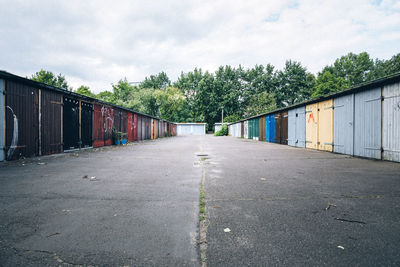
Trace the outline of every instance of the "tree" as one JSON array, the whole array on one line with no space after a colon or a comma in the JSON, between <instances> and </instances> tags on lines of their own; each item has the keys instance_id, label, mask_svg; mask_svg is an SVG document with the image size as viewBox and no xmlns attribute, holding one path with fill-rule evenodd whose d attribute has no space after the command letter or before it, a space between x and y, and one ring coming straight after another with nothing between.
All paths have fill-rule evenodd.
<instances>
[{"instance_id":1,"label":"tree","mask_svg":"<svg viewBox=\"0 0 400 267\"><path fill-rule=\"evenodd\" d=\"M374 77L376 79L380 78L400 72L400 53L397 53L399 54L393 56L391 59L387 60L381 60L377 59L375 60Z\"/></svg>"},{"instance_id":2,"label":"tree","mask_svg":"<svg viewBox=\"0 0 400 267\"><path fill-rule=\"evenodd\" d=\"M246 70L248 71L241 70L242 89L241 102L242 109L242 113L246 111L249 104L254 94L258 94L264 92L271 93L276 90L277 82L276 73L273 66L271 64L267 64L265 67L262 65L257 65L253 68Z\"/></svg>"},{"instance_id":3,"label":"tree","mask_svg":"<svg viewBox=\"0 0 400 267\"><path fill-rule=\"evenodd\" d=\"M110 102L110 104L113 100L113 93L109 91L105 91L98 93L96 96L97 99L107 102Z\"/></svg>"},{"instance_id":4,"label":"tree","mask_svg":"<svg viewBox=\"0 0 400 267\"><path fill-rule=\"evenodd\" d=\"M87 86L81 85L75 92L79 94L94 98L97 96L89 90L91 89Z\"/></svg>"},{"instance_id":5,"label":"tree","mask_svg":"<svg viewBox=\"0 0 400 267\"><path fill-rule=\"evenodd\" d=\"M385 75L391 75L400 72L400 53L397 53L399 54L393 56L390 60L386 61L385 71Z\"/></svg>"},{"instance_id":6,"label":"tree","mask_svg":"<svg viewBox=\"0 0 400 267\"><path fill-rule=\"evenodd\" d=\"M317 97L321 96L337 91L344 89L348 87L349 87L349 82L344 79L344 78L336 76L326 69L323 73L319 73L313 91L312 97Z\"/></svg>"},{"instance_id":7,"label":"tree","mask_svg":"<svg viewBox=\"0 0 400 267\"><path fill-rule=\"evenodd\" d=\"M240 115L236 114L234 114L224 117L224 123L229 123L238 121L242 119Z\"/></svg>"},{"instance_id":8,"label":"tree","mask_svg":"<svg viewBox=\"0 0 400 267\"><path fill-rule=\"evenodd\" d=\"M277 107L282 107L294 104L308 99L311 95L315 79L313 75L307 72L306 68L302 66L299 62L289 60L285 62L285 68L277 73L277 85L274 94L275 94Z\"/></svg>"},{"instance_id":9,"label":"tree","mask_svg":"<svg viewBox=\"0 0 400 267\"><path fill-rule=\"evenodd\" d=\"M242 87L240 81L239 82L240 75L238 70L229 66L221 67L216 71L212 89L212 95L215 99L215 102L218 103L216 108L220 110L223 107L226 115L234 114L240 111L241 106L240 104L240 100L242 93ZM218 111L217 121L222 121L222 113Z\"/></svg>"},{"instance_id":10,"label":"tree","mask_svg":"<svg viewBox=\"0 0 400 267\"><path fill-rule=\"evenodd\" d=\"M133 86L128 82L126 78L119 80L117 84L116 85L112 85L113 92L112 103L119 105L124 105L129 100L130 96L134 89L134 86Z\"/></svg>"},{"instance_id":11,"label":"tree","mask_svg":"<svg viewBox=\"0 0 400 267\"><path fill-rule=\"evenodd\" d=\"M203 78L203 74L201 69L195 68L193 72L183 73L182 72L178 80L174 83L174 87L178 87L185 97L190 111L190 115L187 120L198 121L202 121L199 118L201 112L197 112L200 110L195 106L195 100L197 93L199 89L199 83Z\"/></svg>"},{"instance_id":12,"label":"tree","mask_svg":"<svg viewBox=\"0 0 400 267\"><path fill-rule=\"evenodd\" d=\"M43 83L56 87L68 90L71 90L65 78L61 73L56 76L51 72L43 69L31 76L31 79L35 81Z\"/></svg>"},{"instance_id":13,"label":"tree","mask_svg":"<svg viewBox=\"0 0 400 267\"><path fill-rule=\"evenodd\" d=\"M178 88L174 87L168 87L164 90L156 90L154 93L159 112L158 114L160 118L171 121L176 122L184 122L189 118L190 114L187 102L184 95Z\"/></svg>"},{"instance_id":14,"label":"tree","mask_svg":"<svg viewBox=\"0 0 400 267\"><path fill-rule=\"evenodd\" d=\"M266 92L262 92L257 94L253 95L248 106L247 111L247 116L253 116L271 111L277 108L275 97L270 93Z\"/></svg>"},{"instance_id":15,"label":"tree","mask_svg":"<svg viewBox=\"0 0 400 267\"><path fill-rule=\"evenodd\" d=\"M166 87L171 85L171 81L170 80L165 72L160 72L159 74L155 75L150 75L150 77L146 77L145 79L140 85L141 88L164 89L168 88Z\"/></svg>"},{"instance_id":16,"label":"tree","mask_svg":"<svg viewBox=\"0 0 400 267\"><path fill-rule=\"evenodd\" d=\"M334 75L338 77L342 77L350 86L353 86L374 79L374 62L370 58L368 52L363 52L359 54L350 53L336 60L332 66L328 66L324 68L322 72L329 71Z\"/></svg>"}]
</instances>

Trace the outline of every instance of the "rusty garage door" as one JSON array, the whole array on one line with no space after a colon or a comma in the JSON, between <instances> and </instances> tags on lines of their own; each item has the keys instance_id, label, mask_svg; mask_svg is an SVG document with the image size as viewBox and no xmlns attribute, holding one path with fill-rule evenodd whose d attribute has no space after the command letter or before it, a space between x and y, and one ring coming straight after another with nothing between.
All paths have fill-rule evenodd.
<instances>
[{"instance_id":1,"label":"rusty garage door","mask_svg":"<svg viewBox=\"0 0 400 267\"><path fill-rule=\"evenodd\" d=\"M0 161L2 161L5 159L4 154L4 130L3 132L4 126L4 110L5 106L4 102L5 98L4 99L5 87L5 81L1 79L0 80Z\"/></svg>"},{"instance_id":2,"label":"rusty garage door","mask_svg":"<svg viewBox=\"0 0 400 267\"><path fill-rule=\"evenodd\" d=\"M16 82L10 81L6 81L6 101L5 105L6 125L6 142L5 147L6 159L10 160L22 157L29 157L38 155L39 133L39 102L38 89Z\"/></svg>"},{"instance_id":3,"label":"rusty garage door","mask_svg":"<svg viewBox=\"0 0 400 267\"><path fill-rule=\"evenodd\" d=\"M81 146L84 147L92 147L93 143L93 104L81 101Z\"/></svg>"},{"instance_id":4,"label":"rusty garage door","mask_svg":"<svg viewBox=\"0 0 400 267\"><path fill-rule=\"evenodd\" d=\"M67 150L75 149L79 148L79 142L80 144L79 135L79 100L72 97L64 96L63 99L63 145L64 151Z\"/></svg>"},{"instance_id":5,"label":"rusty garage door","mask_svg":"<svg viewBox=\"0 0 400 267\"><path fill-rule=\"evenodd\" d=\"M56 92L52 91L44 90L40 90L40 113L41 141L40 145L41 149L41 154L45 155L57 153L62 153L62 114L63 108L62 101L62 95Z\"/></svg>"},{"instance_id":6,"label":"rusty garage door","mask_svg":"<svg viewBox=\"0 0 400 267\"><path fill-rule=\"evenodd\" d=\"M266 141L266 123L265 116L259 118L259 141Z\"/></svg>"}]
</instances>

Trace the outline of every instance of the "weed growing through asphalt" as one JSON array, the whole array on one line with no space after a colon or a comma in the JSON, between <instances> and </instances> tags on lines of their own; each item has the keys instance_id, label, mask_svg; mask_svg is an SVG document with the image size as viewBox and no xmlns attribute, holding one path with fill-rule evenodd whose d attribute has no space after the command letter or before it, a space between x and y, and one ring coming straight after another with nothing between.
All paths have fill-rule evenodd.
<instances>
[{"instance_id":1,"label":"weed growing through asphalt","mask_svg":"<svg viewBox=\"0 0 400 267\"><path fill-rule=\"evenodd\" d=\"M205 212L206 214L205 202L205 198L204 185L202 184L200 192L200 221L203 221L206 217Z\"/></svg>"}]
</instances>

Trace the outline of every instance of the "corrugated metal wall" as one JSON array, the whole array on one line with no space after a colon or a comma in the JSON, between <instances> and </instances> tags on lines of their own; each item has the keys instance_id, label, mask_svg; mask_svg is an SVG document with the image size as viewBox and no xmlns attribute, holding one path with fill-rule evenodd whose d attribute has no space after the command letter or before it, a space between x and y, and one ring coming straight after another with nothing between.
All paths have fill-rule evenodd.
<instances>
[{"instance_id":1,"label":"corrugated metal wall","mask_svg":"<svg viewBox=\"0 0 400 267\"><path fill-rule=\"evenodd\" d=\"M153 118L151 118L150 121L150 139L154 139L154 138L155 122Z\"/></svg>"},{"instance_id":2,"label":"corrugated metal wall","mask_svg":"<svg viewBox=\"0 0 400 267\"><path fill-rule=\"evenodd\" d=\"M280 144L281 142L281 113L275 113L275 143L276 143Z\"/></svg>"},{"instance_id":3,"label":"corrugated metal wall","mask_svg":"<svg viewBox=\"0 0 400 267\"><path fill-rule=\"evenodd\" d=\"M127 127L128 141L130 142L134 141L134 129L133 114L130 112L128 112L127 115Z\"/></svg>"},{"instance_id":4,"label":"corrugated metal wall","mask_svg":"<svg viewBox=\"0 0 400 267\"><path fill-rule=\"evenodd\" d=\"M254 125L253 120L251 119L249 120L248 121L248 139L253 139L254 129L253 131Z\"/></svg>"},{"instance_id":5,"label":"corrugated metal wall","mask_svg":"<svg viewBox=\"0 0 400 267\"><path fill-rule=\"evenodd\" d=\"M303 149L306 145L306 119L305 106L295 109L297 110L296 115L296 134L297 142L296 146L299 147L303 147Z\"/></svg>"},{"instance_id":6,"label":"corrugated metal wall","mask_svg":"<svg viewBox=\"0 0 400 267\"><path fill-rule=\"evenodd\" d=\"M230 135L236 137L240 137L242 136L241 132L242 124L241 122L237 123L236 123L229 126Z\"/></svg>"},{"instance_id":7,"label":"corrugated metal wall","mask_svg":"<svg viewBox=\"0 0 400 267\"><path fill-rule=\"evenodd\" d=\"M156 140L159 136L159 133L158 135L159 129L159 120L155 119L155 136L154 136Z\"/></svg>"},{"instance_id":8,"label":"corrugated metal wall","mask_svg":"<svg viewBox=\"0 0 400 267\"><path fill-rule=\"evenodd\" d=\"M284 112L276 113L275 116L275 143L283 144L287 144L288 134L288 112L286 111Z\"/></svg>"},{"instance_id":9,"label":"corrugated metal wall","mask_svg":"<svg viewBox=\"0 0 400 267\"><path fill-rule=\"evenodd\" d=\"M133 135L133 140L136 141L138 140L138 116L139 115L135 114L133 116L133 128L134 126Z\"/></svg>"},{"instance_id":10,"label":"corrugated metal wall","mask_svg":"<svg viewBox=\"0 0 400 267\"><path fill-rule=\"evenodd\" d=\"M253 119L253 138L254 140L258 140L259 138L259 120L260 119L257 118Z\"/></svg>"},{"instance_id":11,"label":"corrugated metal wall","mask_svg":"<svg viewBox=\"0 0 400 267\"><path fill-rule=\"evenodd\" d=\"M396 161L400 162L400 83L396 83L391 85L386 85L384 88L383 119L383 158L386 160Z\"/></svg>"},{"instance_id":12,"label":"corrugated metal wall","mask_svg":"<svg viewBox=\"0 0 400 267\"><path fill-rule=\"evenodd\" d=\"M265 117L261 117L258 119L259 123L259 127L258 125L259 133L259 141L266 141L266 122Z\"/></svg>"},{"instance_id":13,"label":"corrugated metal wall","mask_svg":"<svg viewBox=\"0 0 400 267\"><path fill-rule=\"evenodd\" d=\"M247 120L243 122L244 126L243 129L244 127L243 137L247 139L248 139L248 120Z\"/></svg>"},{"instance_id":14,"label":"corrugated metal wall","mask_svg":"<svg viewBox=\"0 0 400 267\"><path fill-rule=\"evenodd\" d=\"M4 115L5 104L4 106L5 94L4 96L5 88L5 81L1 79L0 80L0 161L2 161L5 159L4 152L4 130L5 130L4 119L5 113Z\"/></svg>"},{"instance_id":15,"label":"corrugated metal wall","mask_svg":"<svg viewBox=\"0 0 400 267\"><path fill-rule=\"evenodd\" d=\"M173 132L173 136L177 136L177 125L176 124L172 124Z\"/></svg>"},{"instance_id":16,"label":"corrugated metal wall","mask_svg":"<svg viewBox=\"0 0 400 267\"><path fill-rule=\"evenodd\" d=\"M292 146L301 147L305 148L305 142L306 132L305 125L306 127L305 106L302 107L299 107L288 111L288 145Z\"/></svg>"},{"instance_id":17,"label":"corrugated metal wall","mask_svg":"<svg viewBox=\"0 0 400 267\"><path fill-rule=\"evenodd\" d=\"M93 104L81 101L81 106L81 146L86 148L87 147L92 147L93 141Z\"/></svg>"},{"instance_id":18,"label":"corrugated metal wall","mask_svg":"<svg viewBox=\"0 0 400 267\"><path fill-rule=\"evenodd\" d=\"M297 142L296 135L296 109L292 109L288 111L288 145L291 146L296 146L296 140Z\"/></svg>"},{"instance_id":19,"label":"corrugated metal wall","mask_svg":"<svg viewBox=\"0 0 400 267\"><path fill-rule=\"evenodd\" d=\"M121 118L121 132L126 133L128 132L128 112L123 110L122 110L120 114Z\"/></svg>"},{"instance_id":20,"label":"corrugated metal wall","mask_svg":"<svg viewBox=\"0 0 400 267\"><path fill-rule=\"evenodd\" d=\"M140 141L144 139L144 132L143 119L141 115L136 115L138 116L138 120L137 135L138 140Z\"/></svg>"},{"instance_id":21,"label":"corrugated metal wall","mask_svg":"<svg viewBox=\"0 0 400 267\"><path fill-rule=\"evenodd\" d=\"M382 138L381 129L382 118L381 113L382 106L381 105L381 88L375 88L367 91L356 93L355 96L354 137L354 155L359 156L380 159L381 155Z\"/></svg>"},{"instance_id":22,"label":"corrugated metal wall","mask_svg":"<svg viewBox=\"0 0 400 267\"><path fill-rule=\"evenodd\" d=\"M353 155L354 145L354 93L349 95L342 96L334 99L334 152L344 154Z\"/></svg>"},{"instance_id":23,"label":"corrugated metal wall","mask_svg":"<svg viewBox=\"0 0 400 267\"><path fill-rule=\"evenodd\" d=\"M42 156L56 153L61 153L63 148L62 127L62 120L63 104L62 95L58 93L52 91L44 90L40 90L40 99L41 104L40 111L40 124L41 132L40 137L41 141L40 146Z\"/></svg>"},{"instance_id":24,"label":"corrugated metal wall","mask_svg":"<svg viewBox=\"0 0 400 267\"><path fill-rule=\"evenodd\" d=\"M191 135L205 135L205 129L206 125L204 124L178 124L177 127L177 134L178 136Z\"/></svg>"},{"instance_id":25,"label":"corrugated metal wall","mask_svg":"<svg viewBox=\"0 0 400 267\"><path fill-rule=\"evenodd\" d=\"M6 159L10 160L22 157L29 157L38 155L39 133L39 104L38 89L11 81L6 81L6 101L5 105L6 121L6 142L5 147Z\"/></svg>"},{"instance_id":26,"label":"corrugated metal wall","mask_svg":"<svg viewBox=\"0 0 400 267\"><path fill-rule=\"evenodd\" d=\"M151 118L147 117L144 117L145 121L145 138L146 140L151 139Z\"/></svg>"},{"instance_id":27,"label":"corrugated metal wall","mask_svg":"<svg viewBox=\"0 0 400 267\"><path fill-rule=\"evenodd\" d=\"M145 117L141 116L141 140L145 140L146 138L146 122Z\"/></svg>"},{"instance_id":28,"label":"corrugated metal wall","mask_svg":"<svg viewBox=\"0 0 400 267\"><path fill-rule=\"evenodd\" d=\"M79 126L79 101L77 98L64 96L63 99L63 147L64 151L66 150L77 149L80 147Z\"/></svg>"},{"instance_id":29,"label":"corrugated metal wall","mask_svg":"<svg viewBox=\"0 0 400 267\"><path fill-rule=\"evenodd\" d=\"M163 137L163 121L161 120L159 121L158 130L158 135L159 137Z\"/></svg>"},{"instance_id":30,"label":"corrugated metal wall","mask_svg":"<svg viewBox=\"0 0 400 267\"><path fill-rule=\"evenodd\" d=\"M275 114L271 114L266 116L266 141L269 142L275 142Z\"/></svg>"},{"instance_id":31,"label":"corrugated metal wall","mask_svg":"<svg viewBox=\"0 0 400 267\"><path fill-rule=\"evenodd\" d=\"M309 105L306 106L306 147L309 148L328 151L333 151L333 99L328 100Z\"/></svg>"},{"instance_id":32,"label":"corrugated metal wall","mask_svg":"<svg viewBox=\"0 0 400 267\"><path fill-rule=\"evenodd\" d=\"M329 100L323 101L318 103L319 112L318 119L319 123L318 128L318 143L319 141L318 149L321 150L333 152L333 124L334 120L333 103L333 99Z\"/></svg>"},{"instance_id":33,"label":"corrugated metal wall","mask_svg":"<svg viewBox=\"0 0 400 267\"><path fill-rule=\"evenodd\" d=\"M94 129L94 135L93 146L96 147L101 147L105 145L104 142L104 130L105 124L103 116L102 107L103 106L95 103L94 106L94 126L93 131Z\"/></svg>"},{"instance_id":34,"label":"corrugated metal wall","mask_svg":"<svg viewBox=\"0 0 400 267\"><path fill-rule=\"evenodd\" d=\"M316 104L307 105L306 108L306 147L309 148L314 149L318 149L318 103L314 103Z\"/></svg>"},{"instance_id":35,"label":"corrugated metal wall","mask_svg":"<svg viewBox=\"0 0 400 267\"><path fill-rule=\"evenodd\" d=\"M115 130L120 131L121 125L120 110L115 108L114 109L113 108L114 112L113 111L114 116L113 120L114 122L114 126Z\"/></svg>"},{"instance_id":36,"label":"corrugated metal wall","mask_svg":"<svg viewBox=\"0 0 400 267\"><path fill-rule=\"evenodd\" d=\"M241 125L241 138L244 138L244 123L242 120Z\"/></svg>"}]
</instances>

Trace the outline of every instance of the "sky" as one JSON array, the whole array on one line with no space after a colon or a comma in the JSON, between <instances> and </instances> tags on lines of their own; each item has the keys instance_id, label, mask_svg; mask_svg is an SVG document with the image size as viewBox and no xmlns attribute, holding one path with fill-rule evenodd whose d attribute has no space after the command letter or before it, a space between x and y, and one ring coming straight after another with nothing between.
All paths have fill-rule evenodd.
<instances>
[{"instance_id":1,"label":"sky","mask_svg":"<svg viewBox=\"0 0 400 267\"><path fill-rule=\"evenodd\" d=\"M41 69L63 74L70 85L76 89L81 85L89 86L93 93L112 89L111 85L126 77L129 82L140 82L150 75L165 71L172 81L177 80L181 73L192 71L196 68L213 72L221 65L242 66L249 69L257 64L271 64L281 70L288 59L299 61L311 72L315 74L325 66L331 64L338 58L349 53L368 52L372 58L387 59L400 52L400 1L364 1L360 0L302 1L287 0L271 1L259 0L233 1L204 0L198 1L183 0L143 1L96 1L12 0L0 0L0 69L28 78Z\"/></svg>"}]
</instances>

